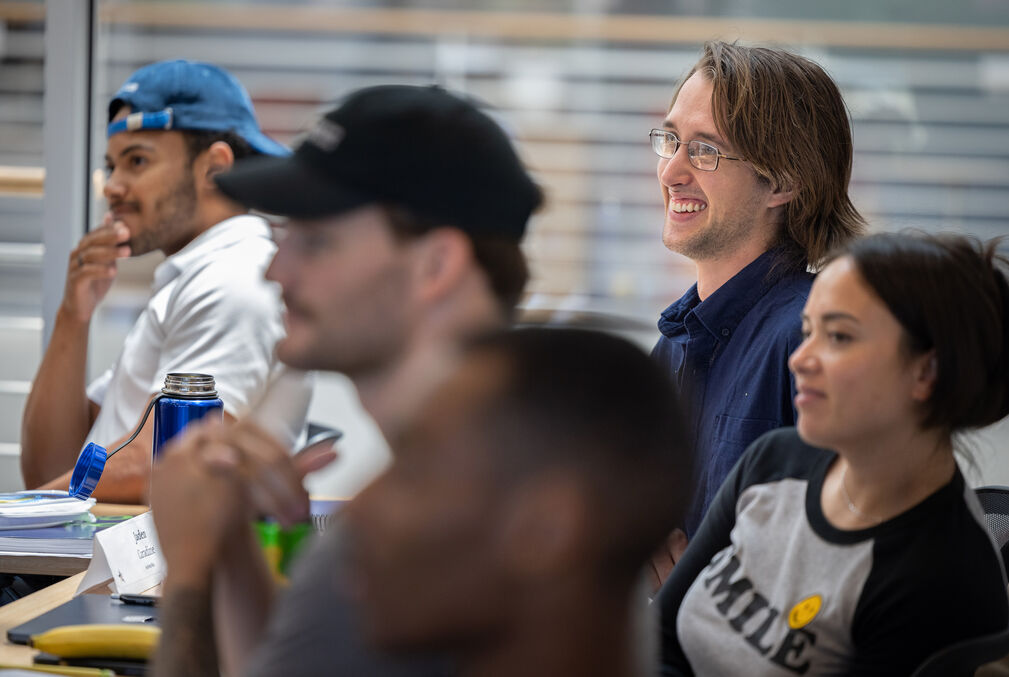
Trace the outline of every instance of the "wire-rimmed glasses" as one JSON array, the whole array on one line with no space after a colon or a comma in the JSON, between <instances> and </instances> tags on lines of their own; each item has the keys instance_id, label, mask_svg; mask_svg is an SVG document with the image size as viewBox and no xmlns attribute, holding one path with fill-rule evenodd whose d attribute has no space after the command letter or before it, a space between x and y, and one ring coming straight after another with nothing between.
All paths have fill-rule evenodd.
<instances>
[{"instance_id":1,"label":"wire-rimmed glasses","mask_svg":"<svg viewBox=\"0 0 1009 677\"><path fill-rule=\"evenodd\" d=\"M722 154L715 146L698 140L692 140L684 144L676 135L669 131L660 129L652 129L649 134L653 151L660 157L667 159L671 159L681 145L686 145L688 158L691 165L696 168L703 171L716 171L720 157L729 160L745 161L744 158L734 157Z\"/></svg>"}]
</instances>

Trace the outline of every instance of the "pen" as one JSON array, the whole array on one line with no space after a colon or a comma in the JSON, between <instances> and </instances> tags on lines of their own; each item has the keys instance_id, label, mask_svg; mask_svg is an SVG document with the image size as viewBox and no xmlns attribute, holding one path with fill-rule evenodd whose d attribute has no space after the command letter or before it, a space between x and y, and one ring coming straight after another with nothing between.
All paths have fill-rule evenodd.
<instances>
[{"instance_id":1,"label":"pen","mask_svg":"<svg viewBox=\"0 0 1009 677\"><path fill-rule=\"evenodd\" d=\"M116 594L115 593L109 596L112 599L117 599L125 604L147 606L156 606L159 600L157 596L144 595L140 594L130 594L126 593Z\"/></svg>"},{"instance_id":2,"label":"pen","mask_svg":"<svg viewBox=\"0 0 1009 677\"><path fill-rule=\"evenodd\" d=\"M114 671L109 669L67 666L58 666L60 665L49 666L35 665L29 666L9 664L0 664L0 670L18 670L59 675L64 675L70 677L115 677Z\"/></svg>"}]
</instances>

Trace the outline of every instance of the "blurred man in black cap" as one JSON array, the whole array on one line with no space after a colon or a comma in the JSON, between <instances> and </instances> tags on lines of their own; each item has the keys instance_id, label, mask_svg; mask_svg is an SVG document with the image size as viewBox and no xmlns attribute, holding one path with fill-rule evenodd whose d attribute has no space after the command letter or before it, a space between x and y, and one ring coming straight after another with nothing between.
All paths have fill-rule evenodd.
<instances>
[{"instance_id":1,"label":"blurred man in black cap","mask_svg":"<svg viewBox=\"0 0 1009 677\"><path fill-rule=\"evenodd\" d=\"M363 403L388 439L397 440L402 422L423 395L432 366L465 337L508 324L528 276L519 242L541 197L501 128L470 102L434 87L383 86L358 91L318 123L290 159L252 161L217 179L223 193L251 207L288 217L287 228L266 277L282 284L288 336L277 346L280 359L292 366L343 371L356 383ZM351 602L336 585L343 558L339 528L327 534L303 560L290 588L274 609L269 577L249 522L256 514L272 515L284 524L307 517L308 503L300 478L331 459L331 452L291 460L280 447L249 422L229 427L209 426L195 432L166 454L155 473L152 495L156 522L168 565L162 645L158 655L158 674L216 674L215 634L224 668L231 674L332 674L338 667L348 674L417 674L418 668L363 651ZM253 659L254 647L266 644Z\"/></svg>"}]
</instances>

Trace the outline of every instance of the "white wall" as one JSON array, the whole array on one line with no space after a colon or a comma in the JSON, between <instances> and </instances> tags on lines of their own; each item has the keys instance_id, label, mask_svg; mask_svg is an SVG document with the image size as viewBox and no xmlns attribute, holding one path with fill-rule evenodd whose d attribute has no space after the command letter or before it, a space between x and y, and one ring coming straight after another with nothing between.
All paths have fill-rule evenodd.
<instances>
[{"instance_id":1,"label":"white wall","mask_svg":"<svg viewBox=\"0 0 1009 677\"><path fill-rule=\"evenodd\" d=\"M0 454L0 491L11 491L20 490L24 488L20 473L18 456L9 454Z\"/></svg>"},{"instance_id":2,"label":"white wall","mask_svg":"<svg viewBox=\"0 0 1009 677\"><path fill-rule=\"evenodd\" d=\"M308 420L342 430L344 435L335 447L340 455L334 463L306 478L306 485L311 495L342 498L351 497L382 471L391 459L387 444L378 428L361 406L353 385L345 376L333 373L319 373L316 377L314 394L309 410Z\"/></svg>"}]
</instances>

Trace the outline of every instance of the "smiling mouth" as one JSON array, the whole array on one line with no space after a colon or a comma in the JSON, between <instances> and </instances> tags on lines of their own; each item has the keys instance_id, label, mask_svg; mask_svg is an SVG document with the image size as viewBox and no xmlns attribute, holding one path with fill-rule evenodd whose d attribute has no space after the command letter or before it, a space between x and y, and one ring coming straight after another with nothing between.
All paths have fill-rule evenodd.
<instances>
[{"instance_id":1,"label":"smiling mouth","mask_svg":"<svg viewBox=\"0 0 1009 677\"><path fill-rule=\"evenodd\" d=\"M681 204L673 203L671 206L671 210L676 213L684 213L699 212L705 210L707 205L694 203L688 204Z\"/></svg>"},{"instance_id":2,"label":"smiling mouth","mask_svg":"<svg viewBox=\"0 0 1009 677\"><path fill-rule=\"evenodd\" d=\"M707 204L701 200L691 199L687 199L670 195L669 198L669 210L675 213L694 213L703 211L707 208Z\"/></svg>"}]
</instances>

